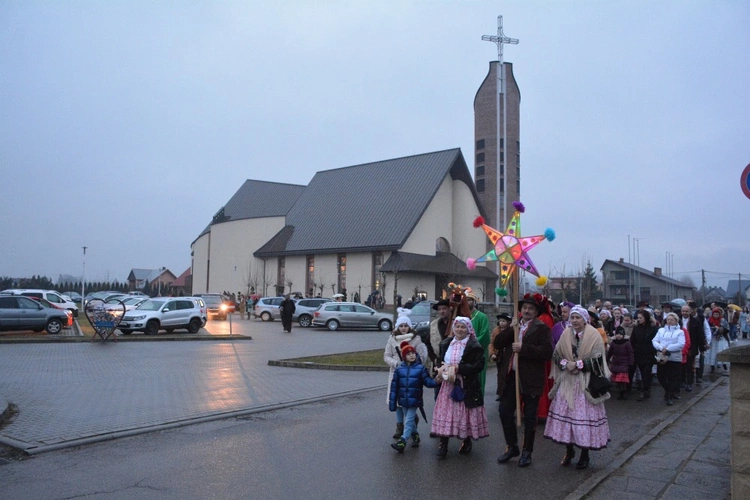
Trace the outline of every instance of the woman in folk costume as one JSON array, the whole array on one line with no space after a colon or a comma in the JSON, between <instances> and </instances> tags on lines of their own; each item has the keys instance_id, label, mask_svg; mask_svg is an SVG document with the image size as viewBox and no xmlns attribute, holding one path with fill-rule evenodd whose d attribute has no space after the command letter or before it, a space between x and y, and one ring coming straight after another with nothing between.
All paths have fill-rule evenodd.
<instances>
[{"instance_id":1,"label":"woman in folk costume","mask_svg":"<svg viewBox=\"0 0 750 500\"><path fill-rule=\"evenodd\" d=\"M458 453L467 454L472 450L472 441L488 436L488 423L484 406L484 396L481 390L480 375L485 365L484 349L477 340L469 317L457 316L452 325L453 337L445 338L440 344L440 352L437 361L439 365L437 377L442 377L443 381L434 409L431 431L440 437L437 455L442 458L446 456L450 437L457 437L463 441ZM460 385L463 390L463 400L454 388Z\"/></svg>"},{"instance_id":2,"label":"woman in folk costume","mask_svg":"<svg viewBox=\"0 0 750 500\"><path fill-rule=\"evenodd\" d=\"M553 375L555 383L549 395L552 400L543 436L566 445L566 452L560 464L567 467L575 456L574 446L581 448L581 455L576 465L576 469L586 469L589 465L589 451L605 448L610 440L610 434L606 412L603 402L610 398L609 393L594 398L588 389L592 369L609 379L610 373L605 360L606 352L605 345L599 332L589 324L589 312L578 304L572 308L570 315L571 327L567 328L560 339L553 354Z\"/></svg>"},{"instance_id":3,"label":"woman in folk costume","mask_svg":"<svg viewBox=\"0 0 750 500\"><path fill-rule=\"evenodd\" d=\"M394 372L402 362L403 357L400 350L401 342L406 341L415 349L418 356L418 361L423 364L428 362L428 353L426 345L422 342L420 336L415 334L412 329L412 324L409 316L412 310L399 308L397 311L399 315L396 321L395 329L389 337L384 352L384 360L389 367L389 374L387 388L387 398L386 402L390 403L390 394L391 384ZM402 436L404 427L404 414L403 409L399 406L396 410L397 428L392 438L397 439Z\"/></svg>"},{"instance_id":4,"label":"woman in folk costume","mask_svg":"<svg viewBox=\"0 0 750 500\"><path fill-rule=\"evenodd\" d=\"M727 320L723 318L723 311L720 307L715 307L708 318L708 321L711 332L711 345L706 357L705 363L709 365L712 373L714 372L717 364L716 355L729 347L729 338L728 334L729 328ZM727 365L723 364L724 369L727 369Z\"/></svg>"}]
</instances>

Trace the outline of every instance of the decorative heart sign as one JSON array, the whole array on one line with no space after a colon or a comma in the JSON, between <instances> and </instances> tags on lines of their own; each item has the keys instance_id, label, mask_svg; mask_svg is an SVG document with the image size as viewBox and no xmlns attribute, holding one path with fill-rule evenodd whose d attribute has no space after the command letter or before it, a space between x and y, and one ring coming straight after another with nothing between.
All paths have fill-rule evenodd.
<instances>
[{"instance_id":1,"label":"decorative heart sign","mask_svg":"<svg viewBox=\"0 0 750 500\"><path fill-rule=\"evenodd\" d=\"M119 325L123 318L126 311L126 306L122 301L115 299L111 299L107 303L100 299L93 299L86 303L84 310L85 314L95 333L92 341L98 337L105 342L112 335ZM112 337L115 341L117 337Z\"/></svg>"}]
</instances>

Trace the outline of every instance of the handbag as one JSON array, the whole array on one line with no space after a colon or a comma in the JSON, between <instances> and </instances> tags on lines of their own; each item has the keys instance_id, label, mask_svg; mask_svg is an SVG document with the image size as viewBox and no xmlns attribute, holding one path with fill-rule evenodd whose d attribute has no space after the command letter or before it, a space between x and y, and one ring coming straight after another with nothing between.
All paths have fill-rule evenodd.
<instances>
[{"instance_id":1,"label":"handbag","mask_svg":"<svg viewBox=\"0 0 750 500\"><path fill-rule=\"evenodd\" d=\"M464 401L465 397L465 392L462 386L461 380L457 378L454 386L451 392L450 396L455 402L460 402Z\"/></svg>"},{"instance_id":2,"label":"handbag","mask_svg":"<svg viewBox=\"0 0 750 500\"><path fill-rule=\"evenodd\" d=\"M664 365L669 359L669 356L661 352L658 352L655 356L656 363L660 365Z\"/></svg>"},{"instance_id":3,"label":"handbag","mask_svg":"<svg viewBox=\"0 0 750 500\"><path fill-rule=\"evenodd\" d=\"M595 359L597 360L592 360L590 377L588 386L588 390L593 398L599 398L605 395L612 389L613 385L609 378L603 375L603 371L600 364L602 359Z\"/></svg>"}]
</instances>

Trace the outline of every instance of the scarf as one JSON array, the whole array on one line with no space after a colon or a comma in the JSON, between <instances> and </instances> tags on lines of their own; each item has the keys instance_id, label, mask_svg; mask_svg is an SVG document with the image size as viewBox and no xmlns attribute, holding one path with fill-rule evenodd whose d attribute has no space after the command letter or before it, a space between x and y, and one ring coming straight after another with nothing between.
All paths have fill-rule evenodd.
<instances>
[{"instance_id":1,"label":"scarf","mask_svg":"<svg viewBox=\"0 0 750 500\"><path fill-rule=\"evenodd\" d=\"M721 309L717 307L713 309L710 317L708 321L710 326L719 327L721 327L722 317L721 313ZM715 319L714 315L715 311L720 313L720 317Z\"/></svg>"},{"instance_id":2,"label":"scarf","mask_svg":"<svg viewBox=\"0 0 750 500\"><path fill-rule=\"evenodd\" d=\"M605 360L606 351L604 344L598 331L590 325L586 325L582 332L579 341L572 327L566 329L555 348L553 359L552 371L550 375L555 381L553 388L549 393L549 398L553 400L558 392L564 397L571 411L574 405L574 396L576 385L580 388L588 401L592 404L601 404L610 397L608 393L598 398L593 398L587 389L591 372L580 371L574 375L570 371L562 369L559 362L564 359L574 363L578 360L591 360L596 363L600 371L605 377L610 378L611 374Z\"/></svg>"}]
</instances>

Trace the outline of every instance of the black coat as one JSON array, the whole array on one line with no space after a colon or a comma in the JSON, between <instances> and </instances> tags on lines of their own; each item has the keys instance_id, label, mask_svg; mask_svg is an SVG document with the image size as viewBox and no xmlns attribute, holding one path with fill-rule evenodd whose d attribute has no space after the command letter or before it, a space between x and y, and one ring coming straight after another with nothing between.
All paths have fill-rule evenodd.
<instances>
[{"instance_id":1,"label":"black coat","mask_svg":"<svg viewBox=\"0 0 750 500\"><path fill-rule=\"evenodd\" d=\"M546 367L547 361L551 360L554 349L551 331L549 327L536 317L528 327L523 337L521 350L518 354L518 363L520 390L522 394L538 396L544 392L544 387L547 376ZM513 328L507 328L498 334L493 345L500 351L504 349L510 349L514 339L514 332Z\"/></svg>"},{"instance_id":2,"label":"black coat","mask_svg":"<svg viewBox=\"0 0 750 500\"><path fill-rule=\"evenodd\" d=\"M633 347L636 364L651 364L655 363L655 356L656 352L653 346L652 342L658 330L658 326L643 326L637 323L634 327L630 337L630 341Z\"/></svg>"},{"instance_id":3,"label":"black coat","mask_svg":"<svg viewBox=\"0 0 750 500\"><path fill-rule=\"evenodd\" d=\"M280 307L280 314L282 318L287 320L291 321L296 308L294 301L288 298L281 302Z\"/></svg>"},{"instance_id":4,"label":"black coat","mask_svg":"<svg viewBox=\"0 0 750 500\"><path fill-rule=\"evenodd\" d=\"M463 386L465 393L464 405L468 408L472 408L484 406L484 396L479 377L485 366L484 349L473 336L467 342L467 344L458 366L457 373L463 376ZM440 342L440 351L439 360L443 360L453 337L448 337Z\"/></svg>"},{"instance_id":5,"label":"black coat","mask_svg":"<svg viewBox=\"0 0 750 500\"><path fill-rule=\"evenodd\" d=\"M689 318L687 326L688 333L690 337L690 347L688 355L695 356L702 352L704 352L706 343L704 329L704 319L696 315Z\"/></svg>"}]
</instances>

